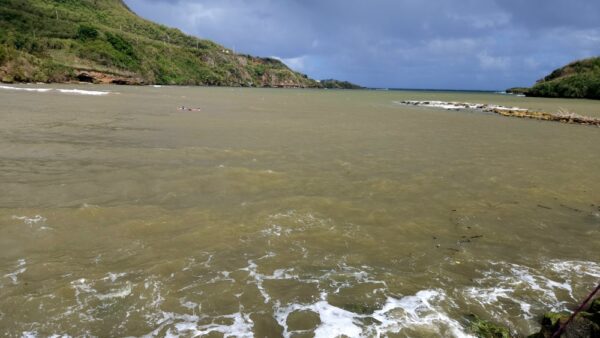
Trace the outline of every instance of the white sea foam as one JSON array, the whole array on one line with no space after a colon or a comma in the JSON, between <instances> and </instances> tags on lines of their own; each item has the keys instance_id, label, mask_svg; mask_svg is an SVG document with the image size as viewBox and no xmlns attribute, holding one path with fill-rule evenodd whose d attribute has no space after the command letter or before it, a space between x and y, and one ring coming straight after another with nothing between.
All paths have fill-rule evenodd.
<instances>
[{"instance_id":1,"label":"white sea foam","mask_svg":"<svg viewBox=\"0 0 600 338\"><path fill-rule=\"evenodd\" d=\"M577 302L581 295L574 295L574 287L580 287L585 290L584 280L597 280L600 276L600 264L592 262L551 260L538 269L520 265L503 262L491 262L491 270L483 272L483 277L474 280L476 285L465 289L463 293L466 298L478 303L495 317L504 317L509 316L505 308L509 303L520 307L523 319L530 320L541 311L567 311L567 304Z\"/></svg>"},{"instance_id":2,"label":"white sea foam","mask_svg":"<svg viewBox=\"0 0 600 338\"><path fill-rule=\"evenodd\" d=\"M53 90L50 88L34 88L16 87L10 86L0 85L0 89L11 90L21 91L36 92L47 92Z\"/></svg>"},{"instance_id":3,"label":"white sea foam","mask_svg":"<svg viewBox=\"0 0 600 338\"><path fill-rule=\"evenodd\" d=\"M18 216L14 215L13 214L12 219L24 221L23 222L28 225L32 225L40 223L44 223L47 219L44 217L40 215L36 215L32 217L26 216Z\"/></svg>"},{"instance_id":4,"label":"white sea foam","mask_svg":"<svg viewBox=\"0 0 600 338\"><path fill-rule=\"evenodd\" d=\"M551 260L546 263L546 267L556 273L560 275L570 283L573 278L573 276L584 275L596 278L600 278L600 263L591 262L587 261L571 261Z\"/></svg>"},{"instance_id":5,"label":"white sea foam","mask_svg":"<svg viewBox=\"0 0 600 338\"><path fill-rule=\"evenodd\" d=\"M26 216L18 216L14 215L13 214L12 219L23 221L23 223L30 226L37 225L37 230L52 230L52 228L45 225L45 223L47 220L46 218L40 215L36 215L32 217Z\"/></svg>"},{"instance_id":6,"label":"white sea foam","mask_svg":"<svg viewBox=\"0 0 600 338\"><path fill-rule=\"evenodd\" d=\"M50 92L57 92L65 94L89 95L97 96L101 96L110 94L112 92L106 91L97 91L74 89L68 89L38 88L16 87L10 86L0 85L0 89L20 91L35 92L43 93Z\"/></svg>"},{"instance_id":7,"label":"white sea foam","mask_svg":"<svg viewBox=\"0 0 600 338\"><path fill-rule=\"evenodd\" d=\"M116 298L124 298L128 296L132 293L132 286L130 282L127 282L125 286L122 288L118 289L114 289L107 293L101 294L103 293L96 293L95 297L101 300Z\"/></svg>"},{"instance_id":8,"label":"white sea foam","mask_svg":"<svg viewBox=\"0 0 600 338\"><path fill-rule=\"evenodd\" d=\"M379 280L375 268L367 266L354 267L342 262L333 270L301 274L302 269L284 268L263 271L262 263L271 260L275 255L270 253L262 257L247 261L247 266L236 270L209 272L224 282L230 280L239 299L248 288L256 288L264 301L267 315L271 308L273 317L282 328L285 338L302 333L322 337L345 335L349 337L383 337L396 334L410 336L472 337L457 319L466 311L455 304L465 304L471 308L481 306L489 318L509 318L521 328L524 322L537 326L533 317L555 305L563 309L566 302L572 303L589 281L600 277L600 264L591 262L551 260L536 268L504 262L492 262L470 286L444 290L436 286L403 296L393 295L389 291L385 280ZM139 312L149 325L149 336L201 336L211 333L219 333L226 337L253 337L254 323L250 317L251 313L239 305L239 312L219 315L203 315L201 297L205 297L203 288L190 293L170 292L158 277L152 276L144 280L129 280L137 274L110 273L95 279L78 279L71 282L78 303L70 307L64 317L89 322L101 321L98 310L124 301L130 306L124 316L124 324L130 313ZM284 303L270 292L270 281L293 280L303 284L311 283L318 288L320 295L313 301ZM378 301L369 313L356 313L338 306L333 300L344 295L343 288L352 288L362 284L360 290L369 283L368 293L378 293ZM287 325L288 319L298 311L314 313L320 320L313 329L301 331ZM205 262L190 261L182 271L194 270L198 267L207 268L213 256L206 253ZM175 295L180 307L178 312L170 301L165 306L165 300ZM213 276L202 276L200 283L194 282L195 287L204 284ZM19 269L26 265L23 259L18 264ZM33 331L41 328L34 326L26 329ZM515 318L515 313L523 313Z\"/></svg>"},{"instance_id":9,"label":"white sea foam","mask_svg":"<svg viewBox=\"0 0 600 338\"><path fill-rule=\"evenodd\" d=\"M297 311L309 311L318 315L321 323L314 330L315 337L332 337L342 335L350 337L382 336L407 330L439 336L458 337L472 337L463 330L459 322L451 318L442 308L442 303L449 304L446 294L441 290L423 290L414 295L400 298L388 297L384 305L379 309L370 314L359 314L334 306L327 301L328 292L322 291L320 300L309 304L291 304L282 306L276 299L274 303L274 316L276 320L284 329L284 336L289 337L307 331L293 331L288 327L287 320L289 315ZM304 278L296 274L293 269L275 269L271 275L258 273L258 265L253 261L249 261L247 267L240 270L248 271L248 276L257 287L266 304L273 300L262 283L267 280L295 280L305 283L327 284L334 294L339 292L343 288L365 283L380 284L381 288L375 288L372 292L387 292L387 284L370 276L369 267L355 268L342 264L338 269L326 273L317 279L313 277Z\"/></svg>"},{"instance_id":10,"label":"white sea foam","mask_svg":"<svg viewBox=\"0 0 600 338\"><path fill-rule=\"evenodd\" d=\"M106 95L110 94L110 92L104 91L91 91L87 90L71 89L58 89L59 92L69 94L88 95L99 96Z\"/></svg>"},{"instance_id":11,"label":"white sea foam","mask_svg":"<svg viewBox=\"0 0 600 338\"><path fill-rule=\"evenodd\" d=\"M266 280L275 280L294 279L298 279L298 276L291 274L292 269L285 269L275 270L272 275L267 275L259 273L257 269L258 267L254 261L250 260L247 267L241 269L239 270L248 272L249 279L250 277L253 281L256 285L264 300L264 303L268 303L271 299L269 295L264 288L263 283Z\"/></svg>"},{"instance_id":12,"label":"white sea foam","mask_svg":"<svg viewBox=\"0 0 600 338\"><path fill-rule=\"evenodd\" d=\"M127 273L114 273L110 272L106 275L108 276L102 279L107 280L109 280L114 283L116 280L127 275Z\"/></svg>"},{"instance_id":13,"label":"white sea foam","mask_svg":"<svg viewBox=\"0 0 600 338\"><path fill-rule=\"evenodd\" d=\"M449 110L474 109L472 110L491 110L498 109L502 110L523 111L527 111L528 109L521 108L517 107L513 107L497 105L463 102L456 102L434 101L392 101L396 104L403 105L410 105L444 109Z\"/></svg>"},{"instance_id":14,"label":"white sea foam","mask_svg":"<svg viewBox=\"0 0 600 338\"><path fill-rule=\"evenodd\" d=\"M211 284L219 282L224 282L222 281L230 282L234 283L235 281L236 280L230 277L230 272L228 271L221 271L219 274L208 281L207 280L207 284Z\"/></svg>"},{"instance_id":15,"label":"white sea foam","mask_svg":"<svg viewBox=\"0 0 600 338\"><path fill-rule=\"evenodd\" d=\"M76 297L80 303L80 304L85 302L80 301L80 296L84 295L88 296L90 295L100 300L106 300L116 298L124 298L128 296L132 293L132 282L126 281L124 286L109 289L109 292L103 293L99 292L92 287L92 283L83 278L82 278L75 281L71 282L71 286L75 289L76 293Z\"/></svg>"},{"instance_id":16,"label":"white sea foam","mask_svg":"<svg viewBox=\"0 0 600 338\"><path fill-rule=\"evenodd\" d=\"M35 338L40 337L37 331L26 331L22 333L21 338ZM64 334L53 334L45 337L52 338L71 338L72 336Z\"/></svg>"},{"instance_id":17,"label":"white sea foam","mask_svg":"<svg viewBox=\"0 0 600 338\"><path fill-rule=\"evenodd\" d=\"M466 333L459 322L451 318L435 304L445 300L446 296L442 290L423 290L412 296L407 296L399 299L388 297L385 304L372 314L357 314L332 305L327 302L327 294L323 293L320 300L312 304L293 304L277 308L275 312L275 319L284 329L284 337L291 337L300 331L291 331L288 326L287 321L289 315L297 311L309 311L317 314L320 319L320 323L314 332L316 338L344 335L350 337L384 337L392 333L398 334L405 330L436 336L455 337L473 337Z\"/></svg>"},{"instance_id":18,"label":"white sea foam","mask_svg":"<svg viewBox=\"0 0 600 338\"><path fill-rule=\"evenodd\" d=\"M210 323L212 324L200 325L195 321L180 322L174 325L174 328L169 329L166 334L167 337L179 337L183 335L190 335L196 337L205 335L214 332L222 333L224 337L230 337L249 338L254 337L253 330L254 324L249 315L238 312L233 314L217 317L219 319L228 319L234 322L230 325Z\"/></svg>"},{"instance_id":19,"label":"white sea foam","mask_svg":"<svg viewBox=\"0 0 600 338\"><path fill-rule=\"evenodd\" d=\"M212 317L194 315L180 314L169 312L162 312L158 323L160 323L157 328L143 337L154 337L159 336L165 327L169 327L164 335L166 337L177 337L186 336L197 337L206 335L212 332L220 333L225 337L232 337L249 338L254 336L253 331L254 324L249 315L241 312L228 315ZM232 323L229 325L214 322L218 320L222 323L224 319ZM212 320L209 324L200 323L208 320Z\"/></svg>"},{"instance_id":20,"label":"white sea foam","mask_svg":"<svg viewBox=\"0 0 600 338\"><path fill-rule=\"evenodd\" d=\"M304 213L298 212L295 210L289 210L285 212L274 214L268 216L267 224L267 228L262 230L261 233L266 237L275 237L288 236L294 233L303 232L313 228L319 228L335 229L331 219L321 218L309 212Z\"/></svg>"},{"instance_id":21,"label":"white sea foam","mask_svg":"<svg viewBox=\"0 0 600 338\"><path fill-rule=\"evenodd\" d=\"M5 278L9 278L12 282L14 285L18 284L18 275L22 274L23 273L27 270L26 265L26 260L24 259L19 259L16 266L16 270L10 273L4 275Z\"/></svg>"},{"instance_id":22,"label":"white sea foam","mask_svg":"<svg viewBox=\"0 0 600 338\"><path fill-rule=\"evenodd\" d=\"M360 268L351 267L344 263L339 265L338 270L329 271L322 276L320 279L328 281L331 287L335 288L335 293L339 293L341 289L351 287L357 284L362 284L366 283L371 284L380 284L382 287L372 290L374 292L387 290L387 285L385 281L378 280L373 278L368 271L369 267L365 266Z\"/></svg>"}]
</instances>

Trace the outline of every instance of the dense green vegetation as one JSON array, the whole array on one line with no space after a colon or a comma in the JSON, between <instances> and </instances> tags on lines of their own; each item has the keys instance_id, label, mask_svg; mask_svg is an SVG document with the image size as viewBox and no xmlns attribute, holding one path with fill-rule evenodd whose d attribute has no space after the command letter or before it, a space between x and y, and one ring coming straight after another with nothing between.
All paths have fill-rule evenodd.
<instances>
[{"instance_id":1,"label":"dense green vegetation","mask_svg":"<svg viewBox=\"0 0 600 338\"><path fill-rule=\"evenodd\" d=\"M514 87L506 90L506 93L513 94L527 94L530 89L531 88L521 87Z\"/></svg>"},{"instance_id":2,"label":"dense green vegetation","mask_svg":"<svg viewBox=\"0 0 600 338\"><path fill-rule=\"evenodd\" d=\"M346 81L342 81L331 79L325 79L327 80L322 80L320 81L321 85L325 88L332 89L362 89L364 88L360 86Z\"/></svg>"},{"instance_id":3,"label":"dense green vegetation","mask_svg":"<svg viewBox=\"0 0 600 338\"><path fill-rule=\"evenodd\" d=\"M186 35L179 30L150 22L137 16L120 0L0 0L0 80L7 82L19 81L56 82L75 80L127 83L204 85L307 87L321 87L318 83L299 73L292 71L278 60L235 54L230 50L213 42Z\"/></svg>"},{"instance_id":4,"label":"dense green vegetation","mask_svg":"<svg viewBox=\"0 0 600 338\"><path fill-rule=\"evenodd\" d=\"M519 88L520 92L528 96L577 98L600 99L600 57L596 57L577 61L553 71L552 73L536 83L533 87L526 89ZM511 91L516 92L515 88L507 90L507 92Z\"/></svg>"}]
</instances>

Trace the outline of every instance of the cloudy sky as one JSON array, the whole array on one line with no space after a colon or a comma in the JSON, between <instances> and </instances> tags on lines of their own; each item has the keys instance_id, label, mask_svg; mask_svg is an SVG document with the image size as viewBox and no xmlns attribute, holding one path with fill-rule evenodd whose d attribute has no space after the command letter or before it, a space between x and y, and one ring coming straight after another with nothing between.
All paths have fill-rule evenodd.
<instances>
[{"instance_id":1,"label":"cloudy sky","mask_svg":"<svg viewBox=\"0 0 600 338\"><path fill-rule=\"evenodd\" d=\"M132 10L145 18L170 26L176 27L189 34L213 40L237 51L259 56L271 56L281 58L287 65L316 79L333 78L346 80L373 87L497 90L515 86L528 86L552 70L575 59L600 55L600 0L592 0L125 0Z\"/></svg>"}]
</instances>

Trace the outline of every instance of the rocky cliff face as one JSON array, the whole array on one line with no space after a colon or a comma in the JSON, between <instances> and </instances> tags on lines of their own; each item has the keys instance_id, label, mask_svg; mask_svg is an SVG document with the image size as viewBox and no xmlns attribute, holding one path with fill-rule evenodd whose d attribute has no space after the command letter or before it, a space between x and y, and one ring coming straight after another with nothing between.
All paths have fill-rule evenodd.
<instances>
[{"instance_id":1,"label":"rocky cliff face","mask_svg":"<svg viewBox=\"0 0 600 338\"><path fill-rule=\"evenodd\" d=\"M320 87L319 83L302 74L292 71L279 60L242 55L211 41L185 35L181 31L148 21L137 16L120 0L0 0L0 80L4 82L53 82L80 81L100 83L139 84L210 85L276 87Z\"/></svg>"}]
</instances>

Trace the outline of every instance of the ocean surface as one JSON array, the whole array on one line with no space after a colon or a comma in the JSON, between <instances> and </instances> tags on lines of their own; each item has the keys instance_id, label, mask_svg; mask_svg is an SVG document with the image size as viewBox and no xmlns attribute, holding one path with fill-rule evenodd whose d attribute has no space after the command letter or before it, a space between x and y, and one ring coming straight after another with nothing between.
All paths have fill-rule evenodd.
<instances>
[{"instance_id":1,"label":"ocean surface","mask_svg":"<svg viewBox=\"0 0 600 338\"><path fill-rule=\"evenodd\" d=\"M554 112L560 109L600 117L600 101L524 98L490 93L244 89L231 88L0 85L0 329L9 337L83 336L332 337L471 337L467 317L472 314L505 326L521 336L539 330L538 319L546 310L570 310L600 281L600 128L506 117L474 111L458 111L398 105L400 100L435 100L501 104ZM178 110L183 105L200 111Z\"/></svg>"}]
</instances>

